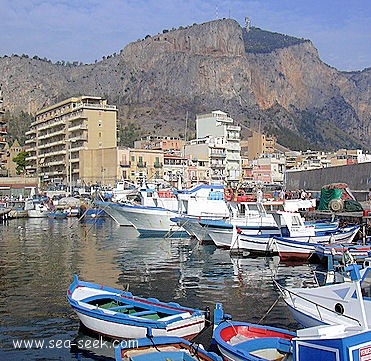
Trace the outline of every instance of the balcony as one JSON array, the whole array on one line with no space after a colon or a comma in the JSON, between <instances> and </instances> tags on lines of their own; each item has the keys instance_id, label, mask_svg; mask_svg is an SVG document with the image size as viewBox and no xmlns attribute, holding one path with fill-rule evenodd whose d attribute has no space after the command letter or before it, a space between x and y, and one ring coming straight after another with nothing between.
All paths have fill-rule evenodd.
<instances>
[{"instance_id":1,"label":"balcony","mask_svg":"<svg viewBox=\"0 0 371 361\"><path fill-rule=\"evenodd\" d=\"M225 164L219 163L213 163L209 166L212 168L225 168Z\"/></svg>"},{"instance_id":2,"label":"balcony","mask_svg":"<svg viewBox=\"0 0 371 361\"><path fill-rule=\"evenodd\" d=\"M39 127L38 126L38 131L40 131L48 129L55 127L59 125L64 125L66 121L55 118L56 119L52 122L47 123Z\"/></svg>"},{"instance_id":3,"label":"balcony","mask_svg":"<svg viewBox=\"0 0 371 361\"><path fill-rule=\"evenodd\" d=\"M155 162L154 164L154 168L162 168L163 166L163 164L161 163Z\"/></svg>"},{"instance_id":4,"label":"balcony","mask_svg":"<svg viewBox=\"0 0 371 361\"><path fill-rule=\"evenodd\" d=\"M138 162L137 165L138 168L146 168L146 162Z\"/></svg>"},{"instance_id":5,"label":"balcony","mask_svg":"<svg viewBox=\"0 0 371 361\"><path fill-rule=\"evenodd\" d=\"M58 130L57 130L54 132L50 132L42 134L41 131L38 138L40 140L54 137L58 135L64 135L65 133L65 129L63 128Z\"/></svg>"},{"instance_id":6,"label":"balcony","mask_svg":"<svg viewBox=\"0 0 371 361\"><path fill-rule=\"evenodd\" d=\"M120 167L125 168L130 168L131 166L131 162L129 161L130 162L126 161L120 161Z\"/></svg>"},{"instance_id":7,"label":"balcony","mask_svg":"<svg viewBox=\"0 0 371 361\"><path fill-rule=\"evenodd\" d=\"M84 123L80 123L82 124L78 124L70 127L68 129L69 132L72 132L76 130L87 130L88 128L86 124Z\"/></svg>"},{"instance_id":8,"label":"balcony","mask_svg":"<svg viewBox=\"0 0 371 361\"><path fill-rule=\"evenodd\" d=\"M225 153L221 153L211 152L210 155L210 157L217 158L224 158L226 157Z\"/></svg>"}]
</instances>

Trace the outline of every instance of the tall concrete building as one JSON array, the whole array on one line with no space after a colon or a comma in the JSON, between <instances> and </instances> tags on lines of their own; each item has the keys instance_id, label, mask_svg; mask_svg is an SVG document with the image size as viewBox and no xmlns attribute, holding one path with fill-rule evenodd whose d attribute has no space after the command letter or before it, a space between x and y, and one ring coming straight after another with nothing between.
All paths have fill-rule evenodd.
<instances>
[{"instance_id":1,"label":"tall concrete building","mask_svg":"<svg viewBox=\"0 0 371 361\"><path fill-rule=\"evenodd\" d=\"M116 106L107 104L107 100L100 97L82 96L73 97L37 112L35 119L27 133L28 139L26 143L29 147L29 158L28 173L37 175L41 182L62 182L68 185L84 184L86 181L80 171L80 158L85 150L101 150L94 163L101 161L104 157L104 150L117 147L117 134L116 130L117 114Z\"/></svg>"},{"instance_id":2,"label":"tall concrete building","mask_svg":"<svg viewBox=\"0 0 371 361\"><path fill-rule=\"evenodd\" d=\"M254 132L251 137L248 138L247 151L247 156L250 161L257 159L263 154L273 154L274 152L275 142L275 138L273 137L269 137L264 134L258 133L259 132Z\"/></svg>"},{"instance_id":3,"label":"tall concrete building","mask_svg":"<svg viewBox=\"0 0 371 361\"><path fill-rule=\"evenodd\" d=\"M221 111L214 111L208 114L197 115L196 120L196 133L197 139L193 141L187 148L187 154L192 156L192 146L197 154L200 150L202 142L208 150L201 151L208 154L209 179L212 181L218 181L223 180L229 183L239 183L241 175L241 157L240 134L241 128L233 124L233 119L225 113Z\"/></svg>"}]
</instances>

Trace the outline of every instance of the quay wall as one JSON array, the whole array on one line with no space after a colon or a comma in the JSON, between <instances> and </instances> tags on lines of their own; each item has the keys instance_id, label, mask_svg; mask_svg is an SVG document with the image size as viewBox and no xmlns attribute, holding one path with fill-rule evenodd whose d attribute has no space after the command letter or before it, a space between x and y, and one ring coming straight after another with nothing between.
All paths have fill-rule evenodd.
<instances>
[{"instance_id":1,"label":"quay wall","mask_svg":"<svg viewBox=\"0 0 371 361\"><path fill-rule=\"evenodd\" d=\"M32 177L0 177L0 187L4 187L17 188L24 187L37 186L40 180L36 177L30 178Z\"/></svg>"},{"instance_id":2,"label":"quay wall","mask_svg":"<svg viewBox=\"0 0 371 361\"><path fill-rule=\"evenodd\" d=\"M348 184L350 189L358 201L362 201L367 200L368 193L371 188L371 162L363 163L332 167L303 171L286 171L286 189L288 190L303 189L314 192L320 191L323 185L334 183L344 183Z\"/></svg>"}]
</instances>

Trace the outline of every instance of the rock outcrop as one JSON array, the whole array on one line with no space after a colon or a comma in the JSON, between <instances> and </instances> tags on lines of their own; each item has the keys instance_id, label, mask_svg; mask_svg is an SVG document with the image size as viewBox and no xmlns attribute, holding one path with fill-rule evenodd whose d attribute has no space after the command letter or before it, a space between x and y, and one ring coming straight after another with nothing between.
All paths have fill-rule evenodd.
<instances>
[{"instance_id":1,"label":"rock outcrop","mask_svg":"<svg viewBox=\"0 0 371 361\"><path fill-rule=\"evenodd\" d=\"M84 94L107 97L110 103L118 105L121 125L134 122L141 128L141 134L182 135L186 113L191 121L199 113L220 109L227 112L245 129L261 128L277 136L280 143L280 136L290 131L294 136L305 139L313 147L325 149L360 147L371 150L371 138L370 69L349 73L341 72L321 61L315 48L309 40L300 40L291 45L280 46L268 51L251 51L245 31L236 21L229 19L214 21L162 33L127 45L118 55L110 57L92 65L64 66L37 59L15 56L0 58L0 82L3 88L5 107L10 110L22 110L35 113L39 109L71 96Z\"/></svg>"}]
</instances>

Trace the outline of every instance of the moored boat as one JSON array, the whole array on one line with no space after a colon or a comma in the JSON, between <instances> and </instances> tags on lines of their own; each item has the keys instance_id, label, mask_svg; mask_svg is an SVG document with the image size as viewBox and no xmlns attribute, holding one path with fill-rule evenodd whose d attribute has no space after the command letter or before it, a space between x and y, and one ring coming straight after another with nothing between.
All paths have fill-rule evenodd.
<instances>
[{"instance_id":1,"label":"moored boat","mask_svg":"<svg viewBox=\"0 0 371 361\"><path fill-rule=\"evenodd\" d=\"M213 338L223 356L224 360L233 361L309 361L317 360L324 361L359 361L368 360L371 353L371 330L367 327L347 327L343 324L323 325L302 329L292 332L283 329L241 322L230 321L230 315L224 315L219 303L214 313L214 323L216 327L213 333Z\"/></svg>"},{"instance_id":2,"label":"moored boat","mask_svg":"<svg viewBox=\"0 0 371 361\"><path fill-rule=\"evenodd\" d=\"M184 307L172 302L165 303L153 298L142 298L134 296L129 292L125 292L112 288L82 281L75 274L74 281L70 286L67 292L68 301L78 316L83 325L94 332L114 338L123 339L136 339L145 337L148 328L151 328L154 336L176 336L188 339L193 338L204 328L206 312L198 309Z\"/></svg>"},{"instance_id":3,"label":"moored boat","mask_svg":"<svg viewBox=\"0 0 371 361\"><path fill-rule=\"evenodd\" d=\"M348 277L342 277L342 279L333 277L333 283L326 282L323 286L315 283L313 287L285 287L276 282L278 289L296 321L305 327L311 327L326 324L330 325L341 324L352 327L358 326L371 328L371 318L366 316L371 315L371 259L366 259L363 268L359 269L361 266L354 264L345 267ZM353 282L349 282L350 277Z\"/></svg>"},{"instance_id":4,"label":"moored boat","mask_svg":"<svg viewBox=\"0 0 371 361\"><path fill-rule=\"evenodd\" d=\"M124 206L124 203L115 202L99 201L94 202L94 203L99 209L103 211L110 217L119 225L122 226L132 226L132 223L125 217L124 213L120 211L120 207Z\"/></svg>"},{"instance_id":5,"label":"moored boat","mask_svg":"<svg viewBox=\"0 0 371 361\"><path fill-rule=\"evenodd\" d=\"M53 211L49 211L47 215L48 218L51 219L65 219L67 218L67 214L61 210L55 210Z\"/></svg>"},{"instance_id":6,"label":"moored boat","mask_svg":"<svg viewBox=\"0 0 371 361\"><path fill-rule=\"evenodd\" d=\"M316 235L312 237L283 237L273 236L270 240L268 246L270 252L274 254L277 253L282 260L301 261L299 260L305 261L315 253L319 246L334 247L344 245L353 246L351 243L359 230L360 226L356 225L354 226L348 226L335 232Z\"/></svg>"},{"instance_id":7,"label":"moored boat","mask_svg":"<svg viewBox=\"0 0 371 361\"><path fill-rule=\"evenodd\" d=\"M293 332L273 327L271 327L243 322L233 321L229 319L228 315L224 315L221 304L217 304L214 313L214 325L216 325L213 334L213 338L220 352L225 360L238 361L250 361L287 360L291 353L291 340L297 335Z\"/></svg>"},{"instance_id":8,"label":"moored boat","mask_svg":"<svg viewBox=\"0 0 371 361\"><path fill-rule=\"evenodd\" d=\"M266 234L252 235L246 234L242 228L239 228L238 242L234 243L233 248L238 249L259 255L279 255L282 260L307 260L310 255L315 252L317 246L323 244L330 244L351 243L359 230L359 225L349 226L330 231L317 230L315 226L306 227L299 213L285 212L277 212L274 216L279 226L279 234Z\"/></svg>"},{"instance_id":9,"label":"moored boat","mask_svg":"<svg viewBox=\"0 0 371 361\"><path fill-rule=\"evenodd\" d=\"M8 215L11 210L12 209L8 207L7 208L5 203L0 203L0 220L2 220L7 219Z\"/></svg>"},{"instance_id":10,"label":"moored boat","mask_svg":"<svg viewBox=\"0 0 371 361\"><path fill-rule=\"evenodd\" d=\"M223 196L223 186L219 185L209 185L201 184L189 189L169 192L152 190L148 191L141 191L142 199L141 204L122 204L114 209L123 215L124 219L128 220L137 230L141 235L150 236L179 235L180 232L184 234L184 229L178 226L174 219L178 217L207 218L225 218L229 216L229 211Z\"/></svg>"},{"instance_id":11,"label":"moored boat","mask_svg":"<svg viewBox=\"0 0 371 361\"><path fill-rule=\"evenodd\" d=\"M28 210L33 208L33 204L32 200L25 199L23 200L13 200L7 201L6 206L6 208L10 208L10 212L7 213L7 217L10 218L27 218L28 216Z\"/></svg>"},{"instance_id":12,"label":"moored boat","mask_svg":"<svg viewBox=\"0 0 371 361\"><path fill-rule=\"evenodd\" d=\"M33 202L33 206L28 211L28 217L31 218L45 218L47 217L49 212L50 212L50 208L47 205L40 201L34 199Z\"/></svg>"}]
</instances>

